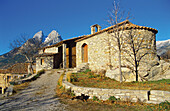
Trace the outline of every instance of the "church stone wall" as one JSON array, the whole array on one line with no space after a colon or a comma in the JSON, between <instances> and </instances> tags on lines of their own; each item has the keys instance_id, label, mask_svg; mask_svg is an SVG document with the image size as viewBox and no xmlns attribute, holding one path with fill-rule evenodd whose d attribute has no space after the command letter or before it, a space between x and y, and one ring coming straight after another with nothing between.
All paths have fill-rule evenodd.
<instances>
[{"instance_id":1,"label":"church stone wall","mask_svg":"<svg viewBox=\"0 0 170 111\"><path fill-rule=\"evenodd\" d=\"M84 43L88 45L88 58L89 68L93 70L98 70L104 68L106 68L106 66L108 63L109 62L108 59L107 45L106 42L104 42L108 35L105 31L104 33L103 33L96 35L93 37L77 42L76 49L76 60L77 68L82 62L82 46Z\"/></svg>"},{"instance_id":2,"label":"church stone wall","mask_svg":"<svg viewBox=\"0 0 170 111\"><path fill-rule=\"evenodd\" d=\"M93 71L108 70L109 68L110 63L111 63L112 69L113 72L114 70L114 74L118 74L119 73L118 70L119 63L118 62L118 47L112 35L107 32L103 32L103 33L98 34L91 37L77 42L76 49L76 58L77 68L82 62L82 46L84 43L88 45L88 58L89 68ZM154 38L150 41L146 39L144 39L142 43L144 46L144 44L148 47L150 47L150 52L152 52L152 54L149 54L143 58L141 63L139 66L139 73L142 73L140 74L144 75L146 74L146 70L150 70L148 68L152 67L153 63L156 56L156 52L155 35L152 31L150 31L142 29L134 29L134 31L138 32L142 35L148 36L148 38L150 37ZM125 57L129 57L127 56L129 55L122 51L121 53L122 59L122 63L120 64L125 67L123 72L125 77L126 75L128 78L131 74L130 81L135 81L135 75L125 66L131 66L131 64L125 60ZM108 77L113 77L113 75L112 71L109 75L108 73ZM147 50L141 50L140 53L140 55L146 51L149 51ZM129 48L128 44L125 49L129 50ZM126 33L127 30L123 32ZM134 62L132 60L132 59L130 61ZM127 42L123 43L126 44L126 43ZM110 45L108 44L111 43ZM140 40L139 38L138 40ZM150 65L151 63L152 65ZM109 62L110 61L112 62Z\"/></svg>"}]
</instances>

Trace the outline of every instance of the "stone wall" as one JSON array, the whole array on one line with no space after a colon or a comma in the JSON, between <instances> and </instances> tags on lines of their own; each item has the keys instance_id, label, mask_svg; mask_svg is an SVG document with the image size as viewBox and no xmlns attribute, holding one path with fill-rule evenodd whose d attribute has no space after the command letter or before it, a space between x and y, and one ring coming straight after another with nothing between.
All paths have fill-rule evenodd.
<instances>
[{"instance_id":1,"label":"stone wall","mask_svg":"<svg viewBox=\"0 0 170 111\"><path fill-rule=\"evenodd\" d=\"M9 87L10 84L8 83L13 80L13 74L0 74L0 83L1 93L4 94L5 93L5 89L8 87Z\"/></svg>"},{"instance_id":2,"label":"stone wall","mask_svg":"<svg viewBox=\"0 0 170 111\"><path fill-rule=\"evenodd\" d=\"M45 56L43 57L37 57L36 60L36 72L41 71L39 70L45 69L50 70L48 69L53 69L53 61L54 63L53 59L54 61L54 56ZM40 62L43 60L43 63Z\"/></svg>"},{"instance_id":3,"label":"stone wall","mask_svg":"<svg viewBox=\"0 0 170 111\"><path fill-rule=\"evenodd\" d=\"M64 86L67 91L68 89L74 92L76 96L81 96L81 94L86 94L84 95L89 96L89 99L92 99L94 95L95 96L97 97L101 100L108 100L110 96L115 96L116 98L120 98L120 100L125 101L138 102L136 101L141 102L150 103L159 104L160 102L164 102L166 100L170 102L170 93L169 91L165 91L151 90L137 90L121 89L108 89L96 88L84 87L76 86L66 81L66 76L64 76L62 85Z\"/></svg>"},{"instance_id":4,"label":"stone wall","mask_svg":"<svg viewBox=\"0 0 170 111\"><path fill-rule=\"evenodd\" d=\"M98 70L104 68L106 68L106 64L109 63L108 59L107 46L106 42L103 42L106 37L107 37L107 33L106 32L96 35L93 37L77 42L76 49L76 60L77 68L82 62L82 46L85 42L88 46L88 58L89 68L93 70Z\"/></svg>"},{"instance_id":5,"label":"stone wall","mask_svg":"<svg viewBox=\"0 0 170 111\"><path fill-rule=\"evenodd\" d=\"M112 74L118 75L119 73L118 69L119 65L118 58L118 48L114 39L112 35L112 33L104 32L103 33L97 34L91 37L77 42L76 49L76 60L77 68L81 63L82 65L82 48L83 44L87 44L88 46L88 58L89 68L93 71L108 70L110 64L112 67ZM142 29L134 29L135 32L139 32L141 34L139 37L139 39L137 38L136 42L141 40L143 45L150 47L149 51L153 53L151 54L149 54L142 59L140 63L139 70L139 74L143 76L147 74L147 72L152 66L156 64L156 59L155 60L156 55L155 34L151 31L146 30ZM125 71L123 72L124 78L124 80L131 81L135 81L135 75L128 69L131 69L135 67L130 63L134 63L134 62L128 54L123 51L121 53L122 61L121 65L123 66ZM124 46L129 51L130 51L129 47L130 47L125 41ZM146 51L148 51L148 49L144 50L140 50L139 55L140 56ZM147 36L144 40L140 39L144 36ZM128 31L125 31L121 33L125 33ZM152 40L147 40L150 38L152 38ZM128 74L132 76L129 78ZM110 76L111 72L108 77L110 77L113 75ZM124 77L127 76L127 78ZM128 61L126 60L129 59ZM155 61L155 64L152 63L154 63Z\"/></svg>"},{"instance_id":6,"label":"stone wall","mask_svg":"<svg viewBox=\"0 0 170 111\"><path fill-rule=\"evenodd\" d=\"M58 47L49 47L51 48L46 48L44 51L44 53L58 53Z\"/></svg>"}]
</instances>

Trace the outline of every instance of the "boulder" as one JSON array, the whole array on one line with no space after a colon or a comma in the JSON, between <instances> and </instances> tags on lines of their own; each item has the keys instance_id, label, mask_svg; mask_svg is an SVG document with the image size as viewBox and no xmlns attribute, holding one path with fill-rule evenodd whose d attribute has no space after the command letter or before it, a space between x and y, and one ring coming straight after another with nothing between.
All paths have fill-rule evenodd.
<instances>
[{"instance_id":1,"label":"boulder","mask_svg":"<svg viewBox=\"0 0 170 111\"><path fill-rule=\"evenodd\" d=\"M170 63L163 61L165 60L160 60L159 65L157 66L152 67L149 74L148 79L151 80L155 80L166 79L170 79Z\"/></svg>"},{"instance_id":2,"label":"boulder","mask_svg":"<svg viewBox=\"0 0 170 111\"><path fill-rule=\"evenodd\" d=\"M136 78L135 74L132 73L130 69L124 67L122 68L122 72L123 78L122 76L123 81L130 82L131 81L135 81L136 79ZM105 76L111 78L112 79L116 79L114 80L120 81L120 79L119 68L111 70L107 70Z\"/></svg>"}]
</instances>

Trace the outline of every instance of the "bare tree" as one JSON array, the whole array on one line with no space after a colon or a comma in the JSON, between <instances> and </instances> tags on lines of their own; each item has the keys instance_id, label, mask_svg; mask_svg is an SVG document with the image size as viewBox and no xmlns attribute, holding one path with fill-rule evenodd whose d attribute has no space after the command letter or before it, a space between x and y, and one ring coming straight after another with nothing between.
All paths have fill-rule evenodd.
<instances>
[{"instance_id":1,"label":"bare tree","mask_svg":"<svg viewBox=\"0 0 170 111\"><path fill-rule=\"evenodd\" d=\"M38 51L38 50L41 46L42 40L39 40L39 39L35 37L36 38L28 39L28 37L24 34L20 36L21 37L15 40L11 43L10 42L10 47L13 49L18 49L19 54L23 55L23 57L24 55L26 59L29 64L29 70L28 68L29 72L31 72L33 75L33 69L32 64L33 66L33 60L34 56Z\"/></svg>"},{"instance_id":2,"label":"bare tree","mask_svg":"<svg viewBox=\"0 0 170 111\"><path fill-rule=\"evenodd\" d=\"M122 49L123 37L122 33L124 28L123 28L125 24L126 23L122 24L121 23L122 30L120 30L120 22L122 22L124 20L129 18L129 13L125 14L125 11L121 11L120 7L119 6L119 2L116 2L116 0L114 0L113 5L113 9L110 11L109 15L109 19L107 20L110 25L113 26L113 29L111 33L108 34L112 36L111 37L109 36L108 35L109 39L108 37L107 40L108 38L107 43L109 47L109 63L110 61L109 65L111 65L111 58L112 54L111 53L111 49L115 48L113 49L116 50L118 53L119 69L120 78L120 82L122 82L122 77L121 62L121 53ZM111 45L113 41L115 42L117 47L116 48ZM111 69L111 66L110 67Z\"/></svg>"},{"instance_id":3,"label":"bare tree","mask_svg":"<svg viewBox=\"0 0 170 111\"><path fill-rule=\"evenodd\" d=\"M138 81L139 77L139 75L142 79L146 79L144 78L140 75L139 74L139 68L138 70L140 63L141 65L143 61L144 62L148 64L149 65L147 62L148 61L143 59L146 57L147 57L146 59L148 59L148 57L152 57L151 56L151 54L155 54L155 49L153 45L154 39L154 34L146 33L147 32L143 33L145 32L142 33L138 30L132 28L128 30L127 30L124 35L124 43L122 47L122 51L126 53L124 55L123 57L126 61L127 62L129 63L128 68L133 72L135 72L136 77L136 81ZM148 54L149 56L147 56Z\"/></svg>"}]
</instances>

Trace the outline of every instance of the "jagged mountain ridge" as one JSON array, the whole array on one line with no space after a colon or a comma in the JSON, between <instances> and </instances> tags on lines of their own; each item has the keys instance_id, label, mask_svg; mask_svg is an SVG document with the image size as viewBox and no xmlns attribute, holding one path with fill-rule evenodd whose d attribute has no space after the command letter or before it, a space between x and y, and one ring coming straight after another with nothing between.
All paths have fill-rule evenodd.
<instances>
[{"instance_id":1,"label":"jagged mountain ridge","mask_svg":"<svg viewBox=\"0 0 170 111\"><path fill-rule=\"evenodd\" d=\"M57 43L63 40L57 31L53 30L45 39L43 42L43 46L49 46Z\"/></svg>"},{"instance_id":2,"label":"jagged mountain ridge","mask_svg":"<svg viewBox=\"0 0 170 111\"><path fill-rule=\"evenodd\" d=\"M48 36L44 36L43 32L41 31L37 32L33 37L33 38L28 39L21 47L13 49L14 50L9 51L9 52L2 55L0 55L0 69L6 69L14 64L18 63L22 63L26 62L26 60L25 56L21 55L21 53L22 49L23 49L29 44L33 45L37 43L40 43L40 46L43 47L55 44L61 41L62 39L60 35L59 35L57 31L53 30Z\"/></svg>"}]
</instances>

